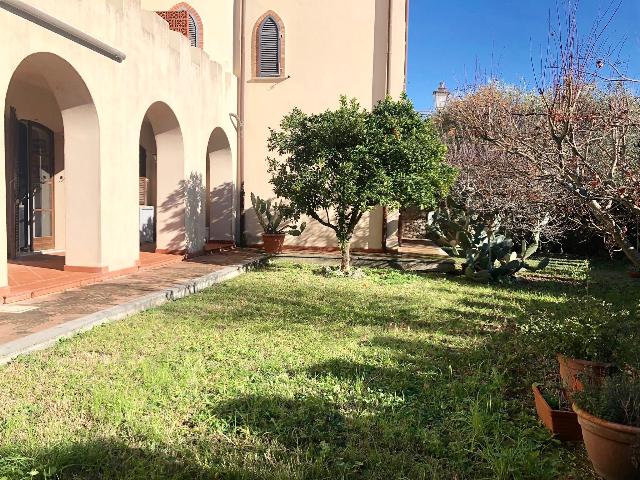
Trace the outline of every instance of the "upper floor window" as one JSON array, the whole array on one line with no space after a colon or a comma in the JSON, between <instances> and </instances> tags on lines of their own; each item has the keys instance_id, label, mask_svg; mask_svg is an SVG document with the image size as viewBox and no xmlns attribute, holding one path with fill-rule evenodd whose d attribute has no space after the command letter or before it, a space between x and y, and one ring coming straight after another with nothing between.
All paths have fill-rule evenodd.
<instances>
[{"instance_id":1,"label":"upper floor window","mask_svg":"<svg viewBox=\"0 0 640 480\"><path fill-rule=\"evenodd\" d=\"M278 16L273 12L269 12L262 17L257 23L255 31L255 76L265 78L283 76L284 70L284 28L282 23Z\"/></svg>"},{"instance_id":2,"label":"upper floor window","mask_svg":"<svg viewBox=\"0 0 640 480\"><path fill-rule=\"evenodd\" d=\"M193 47L203 48L203 24L200 16L196 10L190 5L187 3L183 2L174 6L171 10L174 11L186 11L188 14L188 37Z\"/></svg>"}]
</instances>

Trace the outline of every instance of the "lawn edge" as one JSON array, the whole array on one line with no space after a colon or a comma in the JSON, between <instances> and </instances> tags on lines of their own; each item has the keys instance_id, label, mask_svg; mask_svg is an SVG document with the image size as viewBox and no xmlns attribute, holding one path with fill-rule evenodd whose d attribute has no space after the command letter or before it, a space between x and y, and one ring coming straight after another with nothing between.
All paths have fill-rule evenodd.
<instances>
[{"instance_id":1,"label":"lawn edge","mask_svg":"<svg viewBox=\"0 0 640 480\"><path fill-rule=\"evenodd\" d=\"M95 327L124 319L136 314L161 305L184 298L202 291L214 285L230 280L264 264L269 257L264 255L257 258L248 259L197 278L186 281L116 306L92 313L44 330L12 341L0 346L0 366L5 365L21 356L51 347L60 340L70 338L78 334L89 331Z\"/></svg>"}]
</instances>

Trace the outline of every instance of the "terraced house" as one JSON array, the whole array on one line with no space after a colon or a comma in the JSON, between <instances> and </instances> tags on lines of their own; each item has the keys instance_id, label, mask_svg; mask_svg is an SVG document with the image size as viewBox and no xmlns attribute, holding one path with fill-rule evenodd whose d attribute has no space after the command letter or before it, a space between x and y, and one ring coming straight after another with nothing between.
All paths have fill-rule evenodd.
<instances>
[{"instance_id":1,"label":"terraced house","mask_svg":"<svg viewBox=\"0 0 640 480\"><path fill-rule=\"evenodd\" d=\"M355 97L368 108L387 95L398 96L405 87L408 0L194 0L176 5L171 0L0 0L0 91L5 92L4 135L0 136L0 149L5 155L2 186L7 218L0 235L8 256L0 262L0 287L9 288L8 264L38 252L54 252L64 258L64 270L83 272L118 272L136 267L142 251L198 254L210 243L259 242L259 231L247 200L251 192L267 197L272 196L266 166L268 128L277 126L281 118L295 106L312 113L336 106L340 94ZM383 216L380 208L362 221L353 246L376 251L393 232L393 217ZM313 223L301 238L288 240L293 246L334 248L332 233Z\"/></svg>"}]
</instances>

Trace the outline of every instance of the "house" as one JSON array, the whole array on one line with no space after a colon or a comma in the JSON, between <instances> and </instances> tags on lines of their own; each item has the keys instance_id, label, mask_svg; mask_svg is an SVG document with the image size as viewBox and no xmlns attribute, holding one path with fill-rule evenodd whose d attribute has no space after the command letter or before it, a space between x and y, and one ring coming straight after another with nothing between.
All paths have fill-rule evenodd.
<instances>
[{"instance_id":1,"label":"house","mask_svg":"<svg viewBox=\"0 0 640 480\"><path fill-rule=\"evenodd\" d=\"M137 265L142 248L167 253L198 254L208 242L259 244L260 232L248 202L251 191L266 198L273 195L268 182L266 158L269 127L277 127L281 118L295 106L311 112L337 106L339 94L355 97L368 108L388 94L396 96L405 89L408 0L197 0L176 4L168 0L0 0L0 91L5 92L4 135L0 136L0 149L5 155L3 187L7 220L0 234L8 259L0 261L0 287L8 286L7 261L37 252L65 252L65 270L85 272L116 272ZM394 218L377 209L361 221L353 244L358 249L380 250L392 235ZM303 237L288 240L293 247L335 248L332 232L312 222Z\"/></svg>"}]
</instances>

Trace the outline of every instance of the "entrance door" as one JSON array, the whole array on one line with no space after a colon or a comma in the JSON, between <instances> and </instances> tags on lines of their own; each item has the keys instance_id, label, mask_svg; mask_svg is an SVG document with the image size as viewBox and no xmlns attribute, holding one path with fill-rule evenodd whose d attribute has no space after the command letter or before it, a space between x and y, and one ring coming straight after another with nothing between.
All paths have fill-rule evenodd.
<instances>
[{"instance_id":1,"label":"entrance door","mask_svg":"<svg viewBox=\"0 0 640 480\"><path fill-rule=\"evenodd\" d=\"M22 121L20 131L20 149L18 157L17 182L19 186L17 203L18 213L18 243L20 252L34 252L53 249L55 245L54 230L54 176L53 135L51 131L42 125L29 121Z\"/></svg>"}]
</instances>

